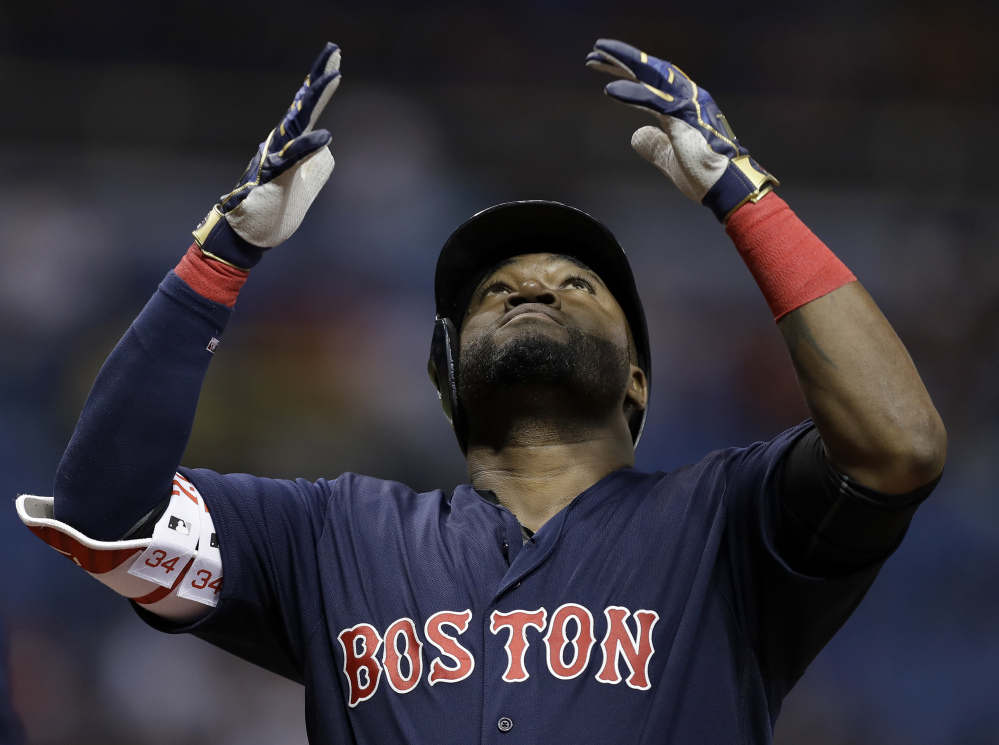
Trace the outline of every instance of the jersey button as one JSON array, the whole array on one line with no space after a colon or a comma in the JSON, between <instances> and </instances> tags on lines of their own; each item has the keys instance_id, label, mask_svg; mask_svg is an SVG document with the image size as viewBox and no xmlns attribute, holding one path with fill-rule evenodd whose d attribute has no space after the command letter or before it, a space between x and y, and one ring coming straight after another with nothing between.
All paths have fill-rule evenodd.
<instances>
[{"instance_id":1,"label":"jersey button","mask_svg":"<svg viewBox=\"0 0 999 745\"><path fill-rule=\"evenodd\" d=\"M509 732L513 727L513 721L508 717L502 717L498 720L497 725L499 731L504 732Z\"/></svg>"}]
</instances>

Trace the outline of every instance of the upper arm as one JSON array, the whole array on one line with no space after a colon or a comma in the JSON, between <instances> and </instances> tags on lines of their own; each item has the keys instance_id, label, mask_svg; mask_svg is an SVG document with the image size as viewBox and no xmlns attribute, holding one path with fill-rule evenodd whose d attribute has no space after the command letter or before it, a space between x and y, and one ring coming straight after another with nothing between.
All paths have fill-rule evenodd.
<instances>
[{"instance_id":1,"label":"upper arm","mask_svg":"<svg viewBox=\"0 0 999 745\"><path fill-rule=\"evenodd\" d=\"M801 436L784 455L778 484L779 506L775 531L775 545L785 560L798 571L817 576L844 574L877 560L892 552L904 535L915 510L932 491L940 477L903 494L887 494L861 485L839 470L828 458L818 431L813 429Z\"/></svg>"},{"instance_id":2,"label":"upper arm","mask_svg":"<svg viewBox=\"0 0 999 745\"><path fill-rule=\"evenodd\" d=\"M771 441L731 452L727 459L726 508L726 546L725 571L731 579L735 610L741 627L752 645L763 674L772 679L797 677L840 627L867 592L887 554L882 554L873 561L833 576L817 576L806 573L784 554L780 541L781 510L779 489L784 457L810 428L810 424L792 429Z\"/></svg>"},{"instance_id":3,"label":"upper arm","mask_svg":"<svg viewBox=\"0 0 999 745\"><path fill-rule=\"evenodd\" d=\"M131 600L142 618L156 628L173 633L192 632L254 663L298 681L305 647L319 617L317 583L308 581L317 568L316 552L333 486L324 481L314 484L263 479L245 475L224 476L208 471L185 471L174 480L174 496L151 532L118 541L96 541L52 516L52 498L20 496L17 506L22 519L33 532L100 581Z\"/></svg>"},{"instance_id":4,"label":"upper arm","mask_svg":"<svg viewBox=\"0 0 999 745\"><path fill-rule=\"evenodd\" d=\"M224 576L218 606L198 622L181 626L164 622L139 610L141 618L154 627L170 633L190 633L250 662L300 683L309 638L320 618L322 600L313 581L317 565L317 547L335 483L276 480L241 474L222 475L206 470L182 469L203 494L217 529Z\"/></svg>"}]
</instances>

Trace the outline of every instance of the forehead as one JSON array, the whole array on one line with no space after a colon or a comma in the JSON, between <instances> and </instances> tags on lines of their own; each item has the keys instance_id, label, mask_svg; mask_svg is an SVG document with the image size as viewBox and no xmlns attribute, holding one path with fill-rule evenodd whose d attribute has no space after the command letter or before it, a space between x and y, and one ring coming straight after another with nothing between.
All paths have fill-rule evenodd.
<instances>
[{"instance_id":1,"label":"forehead","mask_svg":"<svg viewBox=\"0 0 999 745\"><path fill-rule=\"evenodd\" d=\"M546 253L532 253L518 255L502 260L488 270L482 282L486 281L505 270L514 270L518 268L533 268L540 267L550 271L556 271L571 266L588 272L598 279L599 275L585 263L575 257L566 254Z\"/></svg>"}]
</instances>

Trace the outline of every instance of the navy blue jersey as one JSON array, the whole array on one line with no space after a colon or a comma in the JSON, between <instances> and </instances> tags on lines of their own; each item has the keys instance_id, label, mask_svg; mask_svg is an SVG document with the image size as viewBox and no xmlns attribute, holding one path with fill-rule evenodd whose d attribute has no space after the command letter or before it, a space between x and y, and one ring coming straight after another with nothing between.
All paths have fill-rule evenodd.
<instances>
[{"instance_id":1,"label":"navy blue jersey","mask_svg":"<svg viewBox=\"0 0 999 745\"><path fill-rule=\"evenodd\" d=\"M209 503L220 536L225 578L219 607L187 630L250 661L305 684L308 729L312 743L464 743L475 742L768 743L784 695L865 594L882 562L836 579L817 579L795 573L778 557L771 538L777 515L776 474L783 453L809 425L801 425L766 443L712 453L699 463L666 474L619 469L585 491L525 542L517 518L470 487L420 494L398 483L349 474L332 481L284 481L182 468ZM163 622L146 613L146 620L163 629Z\"/></svg>"},{"instance_id":2,"label":"navy blue jersey","mask_svg":"<svg viewBox=\"0 0 999 745\"><path fill-rule=\"evenodd\" d=\"M790 510L783 455L809 427L791 429L769 443L718 452L672 473L647 474L624 468L600 480L524 542L520 525L509 511L465 485L450 494L418 494L400 484L348 474L332 481L277 481L246 476L180 469L202 491L220 536L225 579L219 606L201 622L182 630L144 613L145 620L168 631L188 631L265 668L306 684L307 721L312 743L466 742L768 743L783 696L848 616L899 539L910 512L872 532L882 507L848 514L857 516L855 531L846 530L849 562L837 561L826 579L804 576L780 559L773 535L780 528L785 553L790 520L803 520L808 546L818 527L806 518L834 497L822 492L823 478L795 482L794 493L816 508ZM197 294L172 272L103 365L55 478L55 515L93 539L117 540L146 523L169 490L188 440L202 380L232 311ZM878 538L872 541L852 541L851 532Z\"/></svg>"}]
</instances>

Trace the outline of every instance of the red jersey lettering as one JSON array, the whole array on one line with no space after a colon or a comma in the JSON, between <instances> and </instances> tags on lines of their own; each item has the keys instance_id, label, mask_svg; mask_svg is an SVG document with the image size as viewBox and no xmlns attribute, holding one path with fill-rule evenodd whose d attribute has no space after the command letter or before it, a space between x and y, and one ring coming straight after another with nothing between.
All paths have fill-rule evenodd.
<instances>
[{"instance_id":1,"label":"red jersey lettering","mask_svg":"<svg viewBox=\"0 0 999 745\"><path fill-rule=\"evenodd\" d=\"M547 650L547 659L550 672L556 677L562 679L571 679L577 677L588 665L592 648L595 642L593 631L594 624L592 614L584 607L570 602L559 607L553 615L544 640ZM573 638L568 638L567 629L571 620L575 620L575 632ZM572 661L565 662L565 648L570 645L573 649Z\"/></svg>"},{"instance_id":2,"label":"red jersey lettering","mask_svg":"<svg viewBox=\"0 0 999 745\"><path fill-rule=\"evenodd\" d=\"M471 609L460 612L441 611L431 616L425 624L425 635L428 641L453 663L453 666L446 666L440 658L435 658L431 663L428 679L431 686L438 682L454 683L466 679L474 670L474 659L470 652L452 636L444 632L443 626L453 627L456 636L463 634L467 629L472 617Z\"/></svg>"},{"instance_id":3,"label":"red jersey lettering","mask_svg":"<svg viewBox=\"0 0 999 745\"><path fill-rule=\"evenodd\" d=\"M651 686L648 676L648 666L654 650L651 637L653 628L659 617L657 612L646 610L638 610L633 614L637 627L637 639L633 635L625 622L630 613L626 608L615 606L608 606L604 612L607 622L607 631L601 646L603 653L603 666L595 678L600 682L612 684L618 683L622 680L618 667L618 659L622 656L631 673L625 681L628 686L640 690L648 690Z\"/></svg>"},{"instance_id":4,"label":"red jersey lettering","mask_svg":"<svg viewBox=\"0 0 999 745\"><path fill-rule=\"evenodd\" d=\"M382 662L387 680L391 688L398 693L407 693L417 686L422 676L423 664L421 651L423 646L418 637L414 622L408 618L403 618L394 622L385 632ZM408 676L403 669L403 660L407 660ZM403 642L403 649L399 650L400 637Z\"/></svg>"},{"instance_id":5,"label":"red jersey lettering","mask_svg":"<svg viewBox=\"0 0 999 745\"><path fill-rule=\"evenodd\" d=\"M344 672L349 684L349 707L355 707L359 702L369 699L377 689L383 668L375 656L382 641L375 628L369 624L361 623L353 627L342 631L337 637L344 652Z\"/></svg>"},{"instance_id":6,"label":"red jersey lettering","mask_svg":"<svg viewBox=\"0 0 999 745\"><path fill-rule=\"evenodd\" d=\"M198 503L197 497L193 491L193 485L188 481L177 474L173 480L172 496L175 495L182 494L196 504Z\"/></svg>"},{"instance_id":7,"label":"red jersey lettering","mask_svg":"<svg viewBox=\"0 0 999 745\"><path fill-rule=\"evenodd\" d=\"M526 636L526 627L530 626L536 628L539 632L545 630L547 611L543 607L535 611L514 610L508 613L493 611L490 617L490 629L493 634L498 634L501 628L509 628L509 635L505 648L508 658L508 664L506 670L502 676L502 680L506 682L519 682L527 680L529 676L524 664L525 655L529 645Z\"/></svg>"}]
</instances>

